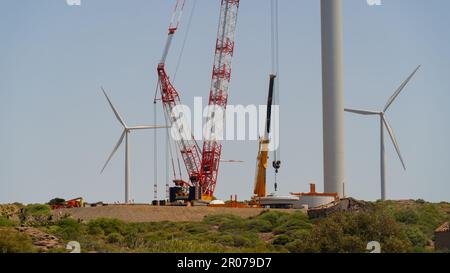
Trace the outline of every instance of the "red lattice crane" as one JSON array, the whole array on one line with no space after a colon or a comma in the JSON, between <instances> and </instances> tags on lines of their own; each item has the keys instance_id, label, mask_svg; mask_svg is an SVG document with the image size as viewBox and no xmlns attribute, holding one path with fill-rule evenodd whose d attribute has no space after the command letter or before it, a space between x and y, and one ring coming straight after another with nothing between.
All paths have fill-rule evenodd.
<instances>
[{"instance_id":1,"label":"red lattice crane","mask_svg":"<svg viewBox=\"0 0 450 273\"><path fill-rule=\"evenodd\" d=\"M201 176L200 184L204 195L212 197L216 186L222 148L220 141L220 135L216 136L216 130L223 132L223 121L228 99L228 93L231 79L232 61L235 43L235 34L239 4L239 0L222 0L215 52L210 93L208 114L207 117L207 126L210 119L217 120L207 130L203 146L201 170L200 174ZM219 119L217 115L223 115Z\"/></svg>"},{"instance_id":2,"label":"red lattice crane","mask_svg":"<svg viewBox=\"0 0 450 273\"><path fill-rule=\"evenodd\" d=\"M186 130L186 122L182 112L178 112L178 106L181 106L179 94L170 81L165 68L165 64L172 40L177 30L182 12L185 4L185 0L177 0L172 19L168 31L168 37L162 58L157 68L162 101L164 109L169 125L174 127L177 134L175 141L179 149L189 176L190 184L183 181L178 181L179 185L200 186L203 200L211 200L213 196L216 184L222 148L220 141L215 136L215 132L216 128L223 127L223 124L215 124L217 115L225 113L228 97L228 93L231 77L231 65L234 49L235 32L239 5L240 0L221 0L221 7L218 31L216 43L209 102L209 109L207 119L207 124L210 124L212 118L213 124L208 128L203 145L203 151L201 152L190 130Z\"/></svg>"}]
</instances>

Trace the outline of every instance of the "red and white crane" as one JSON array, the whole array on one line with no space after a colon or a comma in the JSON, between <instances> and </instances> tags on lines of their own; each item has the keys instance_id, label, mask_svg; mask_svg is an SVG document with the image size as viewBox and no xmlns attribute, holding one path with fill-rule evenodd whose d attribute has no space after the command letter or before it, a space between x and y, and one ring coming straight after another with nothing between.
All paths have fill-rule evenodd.
<instances>
[{"instance_id":1,"label":"red and white crane","mask_svg":"<svg viewBox=\"0 0 450 273\"><path fill-rule=\"evenodd\" d=\"M220 16L217 36L214 61L212 75L207 122L208 127L203 145L200 185L205 196L213 196L216 185L219 167L222 148L220 141L220 135L215 135L217 130L223 131L223 122L228 99L228 93L231 79L232 61L235 43L235 34L239 4L239 0L222 0ZM222 124L213 124L221 121ZM219 119L216 115L222 115ZM211 118L214 123L210 124Z\"/></svg>"},{"instance_id":2,"label":"red and white crane","mask_svg":"<svg viewBox=\"0 0 450 273\"><path fill-rule=\"evenodd\" d=\"M212 200L217 180L222 147L220 137L216 137L217 128L223 128L223 124L216 124L217 120L224 122L222 118L217 119L217 115L224 115L228 99L228 94L231 77L231 64L234 51L236 26L239 4L240 0L221 0L220 17L215 49L215 55L213 67L207 121L208 126L204 137L203 150L201 151L192 134L186 127L185 117L179 107L181 103L179 94L170 81L165 65L172 40L178 28L180 19L185 5L185 0L177 0L173 15L168 31L168 37L161 60L157 67L162 102L169 125L175 129L176 134L175 141L183 159L189 178L189 182L175 180L176 186L186 186L201 187L202 199L207 200Z\"/></svg>"}]
</instances>

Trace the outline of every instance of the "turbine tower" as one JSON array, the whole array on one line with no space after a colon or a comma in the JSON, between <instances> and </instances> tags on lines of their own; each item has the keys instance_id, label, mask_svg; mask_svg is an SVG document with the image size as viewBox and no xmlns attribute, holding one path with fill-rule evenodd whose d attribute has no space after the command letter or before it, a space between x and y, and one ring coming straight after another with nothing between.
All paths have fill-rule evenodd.
<instances>
[{"instance_id":1,"label":"turbine tower","mask_svg":"<svg viewBox=\"0 0 450 273\"><path fill-rule=\"evenodd\" d=\"M322 93L323 107L323 131L324 191L327 193L337 193L340 198L345 197L345 169L344 146L344 81L343 72L344 68L343 61L343 38L341 8L341 0L321 0L321 25L322 47L322 81L323 89Z\"/></svg>"},{"instance_id":2,"label":"turbine tower","mask_svg":"<svg viewBox=\"0 0 450 273\"><path fill-rule=\"evenodd\" d=\"M396 150L398 156L405 171L406 170L406 166L402 157L399 146L397 141L393 130L386 117L385 113L389 108L419 69L420 67L419 65L413 72L400 86L389 99L384 107L383 111L379 112L365 110L349 109L345 109L346 112L362 115L369 116L379 116L380 120L380 166L381 188L381 199L386 201L386 163L385 146L384 127L388 132L391 140Z\"/></svg>"},{"instance_id":3,"label":"turbine tower","mask_svg":"<svg viewBox=\"0 0 450 273\"><path fill-rule=\"evenodd\" d=\"M112 152L109 156L101 171L102 174L103 172L118 149L122 143L125 138L125 204L130 204L130 169L129 162L130 164L129 147L129 135L132 131L139 130L157 129L162 128L167 128L167 126L133 126L131 127L126 124L123 119L112 103L106 92L102 86L102 90L109 104L117 119L124 128L123 132L120 137Z\"/></svg>"}]
</instances>

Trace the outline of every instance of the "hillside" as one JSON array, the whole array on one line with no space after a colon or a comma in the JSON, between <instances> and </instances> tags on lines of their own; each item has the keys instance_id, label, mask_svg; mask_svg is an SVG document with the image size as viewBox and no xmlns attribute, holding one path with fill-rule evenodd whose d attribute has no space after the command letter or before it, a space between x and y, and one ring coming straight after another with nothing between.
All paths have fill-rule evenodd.
<instances>
[{"instance_id":1,"label":"hillside","mask_svg":"<svg viewBox=\"0 0 450 273\"><path fill-rule=\"evenodd\" d=\"M23 206L16 210L2 206L0 221L0 252L67 252L62 247L66 242L75 240L81 243L82 252L292 252L296 253L311 252L366 252L366 246L369 241L379 241L383 252L433 252L433 231L442 223L449 220L450 204L446 203L435 204L419 201L394 201L370 203L364 211L356 212L337 212L326 218L310 220L303 212L259 211L257 215L240 216L231 214L218 214L208 215L198 221L126 222L122 220L91 217L89 221L76 220L70 217L54 217L46 205ZM47 246L44 238L51 238ZM21 225L29 228L17 228ZM184 208L186 213L191 208ZM5 211L9 213L7 217Z\"/></svg>"}]
</instances>

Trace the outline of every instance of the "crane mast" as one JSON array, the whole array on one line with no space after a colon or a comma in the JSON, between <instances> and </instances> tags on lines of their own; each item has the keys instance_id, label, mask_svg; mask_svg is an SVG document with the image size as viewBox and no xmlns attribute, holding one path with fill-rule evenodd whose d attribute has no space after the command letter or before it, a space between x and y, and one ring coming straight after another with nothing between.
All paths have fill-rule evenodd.
<instances>
[{"instance_id":1,"label":"crane mast","mask_svg":"<svg viewBox=\"0 0 450 273\"><path fill-rule=\"evenodd\" d=\"M218 118L217 115L225 115L228 98L228 94L231 78L231 66L235 42L235 34L239 4L240 0L221 0L221 6L218 30L216 42L214 63L213 65L211 86L210 91L209 106L206 125L208 125L204 140L200 173L200 185L205 196L212 198L215 190L222 148L220 141L221 136L217 135L220 130L219 125L223 130L223 124L224 116ZM222 122L222 124L217 124L217 122Z\"/></svg>"},{"instance_id":2,"label":"crane mast","mask_svg":"<svg viewBox=\"0 0 450 273\"><path fill-rule=\"evenodd\" d=\"M162 103L169 126L174 127L177 135L175 141L179 149L185 165L191 183L194 184L198 182L200 178L200 165L201 167L200 152L198 146L190 131L185 128L186 124L186 118L177 106L181 106L179 94L170 81L165 68L165 62L171 46L172 40L178 28L179 23L185 4L185 0L177 0L173 13L172 19L168 31L168 36L161 60L158 65L157 69Z\"/></svg>"}]
</instances>

